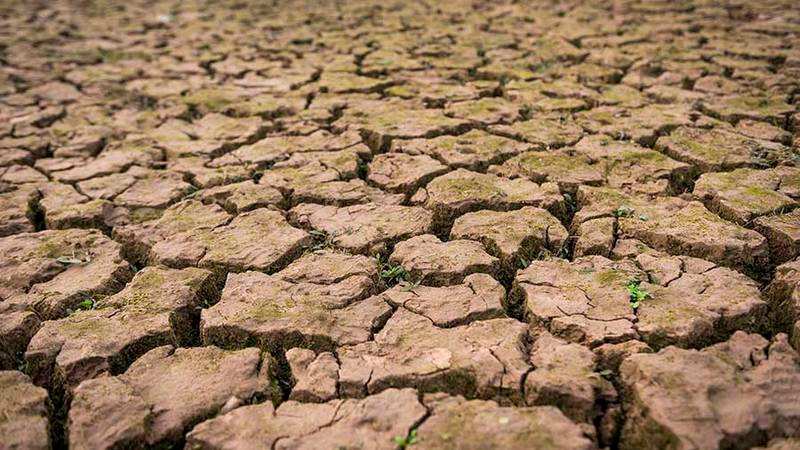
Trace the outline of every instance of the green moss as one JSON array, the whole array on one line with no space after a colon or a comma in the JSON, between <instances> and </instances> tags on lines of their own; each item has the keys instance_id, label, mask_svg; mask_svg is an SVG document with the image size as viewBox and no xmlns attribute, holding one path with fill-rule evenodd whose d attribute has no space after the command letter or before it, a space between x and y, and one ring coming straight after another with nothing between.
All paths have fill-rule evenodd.
<instances>
[{"instance_id":1,"label":"green moss","mask_svg":"<svg viewBox=\"0 0 800 450\"><path fill-rule=\"evenodd\" d=\"M152 208L145 207L141 208L137 208L131 211L129 217L132 223L136 224L156 219L160 216L162 211Z\"/></svg>"},{"instance_id":2,"label":"green moss","mask_svg":"<svg viewBox=\"0 0 800 450\"><path fill-rule=\"evenodd\" d=\"M67 337L72 339L102 336L108 334L112 331L111 323L96 316L96 313L79 311L74 314L67 319L59 323L59 329Z\"/></svg>"},{"instance_id":3,"label":"green moss","mask_svg":"<svg viewBox=\"0 0 800 450\"><path fill-rule=\"evenodd\" d=\"M724 102L725 106L740 112L755 112L759 114L767 116L780 115L792 110L791 104L789 106L781 96L771 97L749 96L736 96L734 97L728 97Z\"/></svg>"},{"instance_id":4,"label":"green moss","mask_svg":"<svg viewBox=\"0 0 800 450\"><path fill-rule=\"evenodd\" d=\"M574 98L546 98L535 102L537 108L547 111L567 111L580 109L586 105L582 100Z\"/></svg>"},{"instance_id":5,"label":"green moss","mask_svg":"<svg viewBox=\"0 0 800 450\"><path fill-rule=\"evenodd\" d=\"M493 184L490 180L477 177L471 177L469 178L459 178L443 180L436 184L436 188L440 189L444 192L446 196L455 198L448 198L448 200L482 199L500 197L506 197L505 191Z\"/></svg>"},{"instance_id":6,"label":"green moss","mask_svg":"<svg viewBox=\"0 0 800 450\"><path fill-rule=\"evenodd\" d=\"M56 258L62 256L66 249L59 242L54 239L47 238L36 247L29 255L32 258Z\"/></svg>"},{"instance_id":7,"label":"green moss","mask_svg":"<svg viewBox=\"0 0 800 450\"><path fill-rule=\"evenodd\" d=\"M259 320L266 321L276 319L286 318L289 312L297 307L297 302L289 299L285 299L281 300L267 300L252 308L240 313L241 318L253 318Z\"/></svg>"},{"instance_id":8,"label":"green moss","mask_svg":"<svg viewBox=\"0 0 800 450\"><path fill-rule=\"evenodd\" d=\"M220 111L237 101L238 97L234 95L230 92L223 89L212 88L201 89L184 96L182 100L186 104L193 107L201 107L209 111Z\"/></svg>"},{"instance_id":9,"label":"green moss","mask_svg":"<svg viewBox=\"0 0 800 450\"><path fill-rule=\"evenodd\" d=\"M387 89L386 88L386 93L390 95L399 97L404 98L412 98L417 94L408 88L404 86L393 86Z\"/></svg>"},{"instance_id":10,"label":"green moss","mask_svg":"<svg viewBox=\"0 0 800 450\"><path fill-rule=\"evenodd\" d=\"M626 279L624 274L620 272L612 270L606 271L598 272L594 274L594 280L598 283L604 285L608 285L615 284Z\"/></svg>"},{"instance_id":11,"label":"green moss","mask_svg":"<svg viewBox=\"0 0 800 450\"><path fill-rule=\"evenodd\" d=\"M514 159L518 162L518 167L528 174L531 172L545 172L552 175L563 174L573 171L589 167L587 160L582 157L563 154L543 152L531 152L523 154L519 157Z\"/></svg>"}]
</instances>

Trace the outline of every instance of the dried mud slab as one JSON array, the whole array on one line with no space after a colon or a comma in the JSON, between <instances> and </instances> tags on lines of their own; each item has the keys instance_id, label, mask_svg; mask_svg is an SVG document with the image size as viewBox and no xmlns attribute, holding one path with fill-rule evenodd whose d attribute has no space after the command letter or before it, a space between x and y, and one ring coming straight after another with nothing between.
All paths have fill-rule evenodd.
<instances>
[{"instance_id":1,"label":"dried mud slab","mask_svg":"<svg viewBox=\"0 0 800 450\"><path fill-rule=\"evenodd\" d=\"M40 326L41 321L35 312L25 309L24 305L15 304L10 301L8 302L0 303L0 370L18 369L22 363L25 350L28 344Z\"/></svg>"},{"instance_id":2,"label":"dried mud slab","mask_svg":"<svg viewBox=\"0 0 800 450\"><path fill-rule=\"evenodd\" d=\"M674 159L692 165L697 172L709 172L724 171L747 167L759 168L774 165L790 157L789 149L777 143L753 139L746 136L722 129L707 129L682 127L675 130L667 136L660 137L656 143L655 148Z\"/></svg>"},{"instance_id":3,"label":"dried mud slab","mask_svg":"<svg viewBox=\"0 0 800 450\"><path fill-rule=\"evenodd\" d=\"M519 116L520 106L499 97L488 97L481 99L450 103L444 111L444 114L449 117L464 119L483 124L512 123Z\"/></svg>"},{"instance_id":4,"label":"dried mud slab","mask_svg":"<svg viewBox=\"0 0 800 450\"><path fill-rule=\"evenodd\" d=\"M629 142L612 140L608 137L596 135L582 138L575 146L576 153L585 157L599 168L604 175L607 184L611 187L625 189L629 191L650 194L661 194L667 192L679 192L686 188L689 175L689 166L652 150Z\"/></svg>"},{"instance_id":5,"label":"dried mud slab","mask_svg":"<svg viewBox=\"0 0 800 450\"><path fill-rule=\"evenodd\" d=\"M389 262L403 267L411 281L432 286L440 286L457 284L463 281L466 276L475 273L484 273L493 274L497 272L498 266L498 259L485 252L482 243L466 240L452 240L444 243L434 235L426 234L411 238L397 244L389 258Z\"/></svg>"},{"instance_id":6,"label":"dried mud slab","mask_svg":"<svg viewBox=\"0 0 800 450\"><path fill-rule=\"evenodd\" d=\"M737 329L755 332L765 329L767 324L767 304L761 297L758 283L736 271L716 265L708 261L683 256L679 257L641 255L635 260L648 274L654 285L645 287L652 297L644 301L637 310L637 328L641 338L656 350L670 344L685 347L702 347L723 340Z\"/></svg>"},{"instance_id":7,"label":"dried mud slab","mask_svg":"<svg viewBox=\"0 0 800 450\"><path fill-rule=\"evenodd\" d=\"M405 140L399 139L392 141L391 152L400 152L412 155L428 155L452 168L463 168L476 171L485 169L491 164L499 163L523 151L530 149L531 145L503 137L493 135L481 130L475 129L457 136L441 136L430 139L415 139Z\"/></svg>"},{"instance_id":8,"label":"dried mud slab","mask_svg":"<svg viewBox=\"0 0 800 450\"><path fill-rule=\"evenodd\" d=\"M293 384L289 399L302 402L321 403L331 400L337 397L338 370L339 366L336 358L333 353L323 352L318 355L308 349L294 348L286 351L285 356L289 365Z\"/></svg>"},{"instance_id":9,"label":"dried mud slab","mask_svg":"<svg viewBox=\"0 0 800 450\"><path fill-rule=\"evenodd\" d=\"M345 396L361 397L393 387L413 387L424 392L438 391L475 397L504 399L505 403L520 396L520 383L528 368L524 347L527 337L527 326L512 319L496 319L473 322L467 325L446 329L435 327L428 318L399 308L372 341L339 348L338 353L341 365L339 373L340 393Z\"/></svg>"},{"instance_id":10,"label":"dried mud slab","mask_svg":"<svg viewBox=\"0 0 800 450\"><path fill-rule=\"evenodd\" d=\"M134 165L138 166L147 167L162 159L162 153L151 146L149 142L131 141L124 141L116 145L112 146L106 149L96 157L70 168L51 172L50 176L55 180L66 183L78 182L101 176L105 176L125 171Z\"/></svg>"},{"instance_id":11,"label":"dried mud slab","mask_svg":"<svg viewBox=\"0 0 800 450\"><path fill-rule=\"evenodd\" d=\"M295 188L291 194L291 204L296 205L304 203L314 203L339 207L343 207L352 205L373 203L385 205L398 205L404 202L407 195L402 193L394 194L389 194L377 188L371 186L359 178L346 181L334 181L316 184L310 184Z\"/></svg>"},{"instance_id":12,"label":"dried mud slab","mask_svg":"<svg viewBox=\"0 0 800 450\"><path fill-rule=\"evenodd\" d=\"M110 201L103 199L90 199L80 194L71 186L59 183L48 183L39 187L39 191L42 195L38 206L40 211L44 214L44 224L46 229L95 228L107 231L113 226L127 222L128 218L132 213L126 207L117 207ZM150 213L151 211L144 208L133 213Z\"/></svg>"},{"instance_id":13,"label":"dried mud slab","mask_svg":"<svg viewBox=\"0 0 800 450\"><path fill-rule=\"evenodd\" d=\"M298 347L311 348L315 350L332 350L335 346L364 342L370 339L373 332L391 312L391 308L378 297L367 298L376 288L377 268L373 260L363 256L352 256L332 252L308 253L278 274L268 275L258 272L247 272L239 274L229 274L219 302L201 313L201 333L205 343L236 348L251 345L272 349Z\"/></svg>"},{"instance_id":14,"label":"dried mud slab","mask_svg":"<svg viewBox=\"0 0 800 450\"><path fill-rule=\"evenodd\" d=\"M107 374L115 375L123 372L137 358L153 348L164 345L190 345L198 341L196 326L199 320L199 308L215 301L219 295L211 271L191 268L180 270L157 267L146 267L135 275L122 292L94 301L89 310L79 310L62 319L45 322L31 341L25 355L28 370L38 385L49 386L57 384L69 391L84 380Z\"/></svg>"},{"instance_id":15,"label":"dried mud slab","mask_svg":"<svg viewBox=\"0 0 800 450\"><path fill-rule=\"evenodd\" d=\"M702 102L700 106L703 111L713 116L732 123L747 119L768 122L777 126L782 126L786 123L788 115L794 111L793 107L786 103L786 98L782 96L771 96L730 95L715 98Z\"/></svg>"},{"instance_id":16,"label":"dried mud slab","mask_svg":"<svg viewBox=\"0 0 800 450\"><path fill-rule=\"evenodd\" d=\"M774 169L759 170L749 169L739 169L728 172L703 174L696 182L693 193L695 197L704 202L711 211L715 212L723 218L744 225L749 224L758 217L775 213L787 212L799 205L795 199L800 196L800 169L792 167L779 167Z\"/></svg>"},{"instance_id":17,"label":"dried mud slab","mask_svg":"<svg viewBox=\"0 0 800 450\"><path fill-rule=\"evenodd\" d=\"M294 168L299 169L311 165L319 171L333 171L337 176L336 180L346 180L354 178L358 175L359 165L362 160L370 157L370 151L362 144L336 151L314 151L293 153L287 160L277 162L269 169L262 172L262 178L266 181L273 180L269 174L282 172L273 172L274 170ZM302 187L302 180L292 180L290 170L285 176L288 187Z\"/></svg>"},{"instance_id":18,"label":"dried mud slab","mask_svg":"<svg viewBox=\"0 0 800 450\"><path fill-rule=\"evenodd\" d=\"M441 111L430 109L413 109L401 104L396 105L376 103L368 103L362 107L348 108L343 117L335 122L334 126L338 128L358 131L362 136L369 147L375 152L387 149L393 139L431 138L445 134L458 134L469 130L469 121L445 116Z\"/></svg>"},{"instance_id":19,"label":"dried mud slab","mask_svg":"<svg viewBox=\"0 0 800 450\"><path fill-rule=\"evenodd\" d=\"M323 232L332 238L332 243L337 247L356 253L375 253L402 240L432 231L433 221L432 214L424 208L395 205L370 203L340 208L313 204L302 204L292 209L289 215L292 221L305 228L312 228Z\"/></svg>"},{"instance_id":20,"label":"dried mud slab","mask_svg":"<svg viewBox=\"0 0 800 450\"><path fill-rule=\"evenodd\" d=\"M579 258L572 262L563 260L535 261L528 268L518 272L510 295L512 307L521 309L532 330L545 329L557 337L594 347L609 343L619 343L639 338L655 349L674 344L683 347L699 347L723 340L737 329L757 330L766 323L767 305L760 297L758 284L738 272L696 258L642 254L634 260L626 259L614 261L598 256ZM628 285L633 281L637 281L639 287L650 295L633 310Z\"/></svg>"},{"instance_id":21,"label":"dried mud slab","mask_svg":"<svg viewBox=\"0 0 800 450\"><path fill-rule=\"evenodd\" d=\"M182 175L174 172L154 171L148 171L144 173L137 174L136 181L121 193L114 197L114 204L134 210L141 208L162 209L180 200L193 191L194 187L183 179Z\"/></svg>"},{"instance_id":22,"label":"dried mud slab","mask_svg":"<svg viewBox=\"0 0 800 450\"><path fill-rule=\"evenodd\" d=\"M646 275L631 261L611 261L599 256L581 258L571 263L565 260L535 261L527 268L518 272L510 296L512 307L520 309L533 329L542 328L549 330L555 336L594 347L604 343L614 343L639 338L635 326L635 316L629 302L629 295L625 287L628 280L636 278L645 279Z\"/></svg>"},{"instance_id":23,"label":"dried mud slab","mask_svg":"<svg viewBox=\"0 0 800 450\"><path fill-rule=\"evenodd\" d=\"M184 233L154 245L153 250L157 261L178 267L196 264L203 267L232 271L259 270L270 272L282 268L301 252L311 241L311 237L304 231L290 226L282 214L276 211L265 209L257 209L237 216L226 225L211 230L205 234ZM260 242L258 246L251 246L254 241Z\"/></svg>"},{"instance_id":24,"label":"dried mud slab","mask_svg":"<svg viewBox=\"0 0 800 450\"><path fill-rule=\"evenodd\" d=\"M157 258L153 253L153 247L159 243L184 234L196 235L205 234L214 229L224 225L230 221L230 216L220 207L216 205L206 205L196 200L185 200L174 205L164 211L163 215L155 219L115 228L112 235L114 240L121 243L128 257L132 259L145 262L152 258Z\"/></svg>"},{"instance_id":25,"label":"dried mud slab","mask_svg":"<svg viewBox=\"0 0 800 450\"><path fill-rule=\"evenodd\" d=\"M549 405L557 407L569 418L578 422L592 422L603 414L601 400L608 402L616 399L616 392L612 384L595 372L595 356L587 347L573 343L568 343L545 332L538 336L531 348L530 362L534 369L525 377L525 403L529 405Z\"/></svg>"},{"instance_id":26,"label":"dried mud slab","mask_svg":"<svg viewBox=\"0 0 800 450\"><path fill-rule=\"evenodd\" d=\"M554 407L547 406L525 407L512 407L500 406L495 401L477 400L466 400L462 397L451 397L440 394L428 394L423 397L424 404L430 409L431 415L417 428L418 444L421 448L440 449L461 448L465 449L498 448L520 450L530 448L576 449L596 449L595 444L583 434L582 429Z\"/></svg>"},{"instance_id":27,"label":"dried mud slab","mask_svg":"<svg viewBox=\"0 0 800 450\"><path fill-rule=\"evenodd\" d=\"M626 359L621 366L621 382L627 393L625 400L628 413L621 435L620 448L745 448L766 444L770 438L798 437L800 415L797 386L800 381L800 355L787 344L785 335L778 335L771 344L761 336L737 332L728 341L697 351L669 347L656 354L637 354Z\"/></svg>"},{"instance_id":28,"label":"dried mud slab","mask_svg":"<svg viewBox=\"0 0 800 450\"><path fill-rule=\"evenodd\" d=\"M281 206L284 202L284 198L281 192L277 189L271 187L258 184L251 180L219 186L197 192L198 198L204 203L214 203L222 207L227 212L234 215L260 208L272 206Z\"/></svg>"},{"instance_id":29,"label":"dried mud slab","mask_svg":"<svg viewBox=\"0 0 800 450\"><path fill-rule=\"evenodd\" d=\"M426 416L426 409L419 401L413 389L389 389L377 394L361 399L334 400L323 404L299 403L291 400L283 403L276 409L268 402L257 405L244 406L198 425L187 436L187 446L203 449L259 449L265 447L279 449L353 448L374 449L396 449L395 438L404 438L414 426Z\"/></svg>"},{"instance_id":30,"label":"dried mud slab","mask_svg":"<svg viewBox=\"0 0 800 450\"><path fill-rule=\"evenodd\" d=\"M573 227L589 220L604 217L616 217L618 239L630 238L637 239L658 250L675 255L685 255L709 260L718 264L741 270L761 267L768 261L768 249L766 239L756 232L724 220L704 207L702 203L695 201L690 202L674 197L649 199L627 195L615 190L583 186L578 191L578 210L573 221Z\"/></svg>"},{"instance_id":31,"label":"dried mud slab","mask_svg":"<svg viewBox=\"0 0 800 450\"><path fill-rule=\"evenodd\" d=\"M409 284L401 284L383 292L381 296L386 302L395 307L401 307L427 318L438 327L446 328L463 325L478 320L485 320L504 316L505 290L502 285L490 276L481 272L464 277L463 283L454 286L440 287L417 286Z\"/></svg>"},{"instance_id":32,"label":"dried mud slab","mask_svg":"<svg viewBox=\"0 0 800 450\"><path fill-rule=\"evenodd\" d=\"M800 28L797 2L622 1L599 6L585 2L401 2L387 6L372 0L326 4L305 1L242 3L233 8L194 2L89 2L78 9L33 2L1 2L0 26L0 370L19 370L50 395L21 413L0 411L0 428L30 418L31 426L14 434L56 448L585 448L736 448L797 446L796 362L753 375L768 359L800 350ZM707 355L724 341L741 350L738 332L757 333L786 351L726 352L708 368L676 365L680 355ZM632 381L625 362L651 359L647 381ZM741 364L731 376L723 364Z\"/></svg>"},{"instance_id":33,"label":"dried mud slab","mask_svg":"<svg viewBox=\"0 0 800 450\"><path fill-rule=\"evenodd\" d=\"M36 230L31 212L31 206L36 204L40 198L40 194L34 186L24 185L6 192L0 192L0 237L8 236L14 234L25 232L32 232Z\"/></svg>"},{"instance_id":34,"label":"dried mud slab","mask_svg":"<svg viewBox=\"0 0 800 450\"><path fill-rule=\"evenodd\" d=\"M423 189L419 190L411 200L433 212L437 226L445 226L453 221L459 215L483 209L498 210L502 211L520 208L526 206L534 206L546 209L558 215L561 211L563 199L556 184L550 183L537 184L528 180L519 179L511 180L493 175L477 173L464 169L458 169L434 179Z\"/></svg>"},{"instance_id":35,"label":"dried mud slab","mask_svg":"<svg viewBox=\"0 0 800 450\"><path fill-rule=\"evenodd\" d=\"M735 130L739 133L752 138L777 142L786 145L791 145L792 137L791 133L783 129L767 123L748 119L740 120L736 125Z\"/></svg>"},{"instance_id":36,"label":"dried mud slab","mask_svg":"<svg viewBox=\"0 0 800 450\"><path fill-rule=\"evenodd\" d=\"M0 297L12 304L22 305L33 310L43 319L54 319L67 315L69 309L73 309L85 299L114 293L122 288L131 275L129 264L121 257L121 246L98 231L72 229L68 230L51 230L34 233L22 233L0 239Z\"/></svg>"},{"instance_id":37,"label":"dried mud slab","mask_svg":"<svg viewBox=\"0 0 800 450\"><path fill-rule=\"evenodd\" d=\"M10 371L0 371L0 408L3 412L3 419L0 423L0 441L5 449L20 449L43 450L51 448L49 429L49 403L48 394L45 389L33 385L29 377L21 372L8 370Z\"/></svg>"},{"instance_id":38,"label":"dried mud slab","mask_svg":"<svg viewBox=\"0 0 800 450\"><path fill-rule=\"evenodd\" d=\"M557 183L562 191L574 193L580 185L600 186L607 185L611 187L649 194L661 194L671 190L678 191L684 187L688 179L689 166L671 159L662 154L630 142L616 141L606 136L595 135L582 138L575 146L555 151L538 151L523 153L507 161L503 165L490 167L490 173L512 178L521 177L540 183L549 181Z\"/></svg>"},{"instance_id":39,"label":"dried mud slab","mask_svg":"<svg viewBox=\"0 0 800 450\"><path fill-rule=\"evenodd\" d=\"M795 259L800 253L800 211L796 210L783 214L762 216L756 219L753 223L754 229L765 237L768 242L770 253L770 259L773 264L780 264Z\"/></svg>"},{"instance_id":40,"label":"dried mud slab","mask_svg":"<svg viewBox=\"0 0 800 450\"><path fill-rule=\"evenodd\" d=\"M433 178L446 172L448 167L426 154L410 155L402 153L387 153L377 155L369 165L368 170L367 180L378 187L393 192L405 193L410 195L419 187L424 185Z\"/></svg>"},{"instance_id":41,"label":"dried mud slab","mask_svg":"<svg viewBox=\"0 0 800 450\"><path fill-rule=\"evenodd\" d=\"M545 210L534 207L524 207L515 211L502 212L485 210L464 214L456 219L450 233L450 239L469 239L481 242L488 253L500 259L501 268L509 273L514 271L519 264L529 261L546 252L558 254L566 243L568 232L555 217Z\"/></svg>"},{"instance_id":42,"label":"dried mud slab","mask_svg":"<svg viewBox=\"0 0 800 450\"><path fill-rule=\"evenodd\" d=\"M577 154L570 149L553 151L535 151L522 153L508 160L501 165L497 165L489 167L489 173L503 177L516 178L524 178L539 183L549 182L556 183L561 191L565 192L574 193L579 186L584 184L598 186L605 184L605 178L601 167L594 164L589 158Z\"/></svg>"},{"instance_id":43,"label":"dried mud slab","mask_svg":"<svg viewBox=\"0 0 800 450\"><path fill-rule=\"evenodd\" d=\"M764 296L770 303L770 317L775 330L785 332L790 335L790 341L794 347L800 351L800 261L796 260L781 265L776 268L775 275L773 279L764 291Z\"/></svg>"},{"instance_id":44,"label":"dried mud slab","mask_svg":"<svg viewBox=\"0 0 800 450\"><path fill-rule=\"evenodd\" d=\"M583 111L576 114L576 122L591 133L605 134L616 139L631 140L645 147L652 147L659 137L681 126L690 125L695 114L689 106L669 104L670 105L650 104L638 109L627 109L609 106L601 106L587 111Z\"/></svg>"},{"instance_id":45,"label":"dried mud slab","mask_svg":"<svg viewBox=\"0 0 800 450\"><path fill-rule=\"evenodd\" d=\"M583 130L573 122L561 119L544 117L521 121L520 120L508 125L497 125L489 127L491 133L528 143L538 150L547 150L575 144L584 134Z\"/></svg>"},{"instance_id":46,"label":"dried mud slab","mask_svg":"<svg viewBox=\"0 0 800 450\"><path fill-rule=\"evenodd\" d=\"M206 205L194 200L187 200L167 209L160 218L139 224L135 224L114 229L114 238L125 245L127 253L137 260L180 268L190 266L198 266L227 271L261 270L274 271L286 266L312 239L305 231L292 227L280 212L263 208L240 214L232 219L222 208L215 204ZM258 241L260 246L251 246L252 241Z\"/></svg>"},{"instance_id":47,"label":"dried mud slab","mask_svg":"<svg viewBox=\"0 0 800 450\"><path fill-rule=\"evenodd\" d=\"M344 72L323 72L320 78L317 82L322 92L327 92L337 94L378 92L392 85L394 82L374 78L355 75Z\"/></svg>"},{"instance_id":48,"label":"dried mud slab","mask_svg":"<svg viewBox=\"0 0 800 450\"><path fill-rule=\"evenodd\" d=\"M142 356L121 375L87 380L75 389L69 414L69 440L71 448L81 449L175 444L183 439L184 433L203 420L214 415L230 400L245 402L256 396L268 393L270 384L269 374L270 362L262 359L258 350L251 348L235 351L226 351L213 346L197 348L175 348L163 345L154 349Z\"/></svg>"},{"instance_id":49,"label":"dried mud slab","mask_svg":"<svg viewBox=\"0 0 800 450\"><path fill-rule=\"evenodd\" d=\"M347 149L355 150L359 147L363 147L360 136L355 132L346 132L336 135L323 130L319 130L306 136L270 136L251 144L242 146L210 162L210 167L218 167L228 165L243 164L260 168L266 168L276 163L287 160L292 156L299 153L318 152L336 152Z\"/></svg>"},{"instance_id":50,"label":"dried mud slab","mask_svg":"<svg viewBox=\"0 0 800 450\"><path fill-rule=\"evenodd\" d=\"M575 244L573 250L573 256L577 258L582 256L597 255L608 257L614 246L616 220L612 217L606 217L586 221L580 224L575 231Z\"/></svg>"}]
</instances>

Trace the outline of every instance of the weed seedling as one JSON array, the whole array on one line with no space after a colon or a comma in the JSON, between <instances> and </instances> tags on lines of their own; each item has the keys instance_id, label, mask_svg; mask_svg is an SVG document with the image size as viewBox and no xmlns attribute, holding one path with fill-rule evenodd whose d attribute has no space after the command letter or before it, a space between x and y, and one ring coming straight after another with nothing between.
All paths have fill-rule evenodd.
<instances>
[{"instance_id":1,"label":"weed seedling","mask_svg":"<svg viewBox=\"0 0 800 450\"><path fill-rule=\"evenodd\" d=\"M613 211L613 215L618 218L625 217L632 217L635 212L635 210L629 207L625 206L620 206L622 207L619 207Z\"/></svg>"},{"instance_id":2,"label":"weed seedling","mask_svg":"<svg viewBox=\"0 0 800 450\"><path fill-rule=\"evenodd\" d=\"M387 261L385 261L378 255L377 262L380 276L388 286L393 286L397 284L401 281L407 281L408 274L404 268L400 265L393 265Z\"/></svg>"},{"instance_id":3,"label":"weed seedling","mask_svg":"<svg viewBox=\"0 0 800 450\"><path fill-rule=\"evenodd\" d=\"M357 176L361 179L366 179L366 178L368 174L368 164L364 161L360 159L359 158L357 165Z\"/></svg>"},{"instance_id":4,"label":"weed seedling","mask_svg":"<svg viewBox=\"0 0 800 450\"><path fill-rule=\"evenodd\" d=\"M405 449L410 446L415 444L417 441L417 429L412 429L407 436L394 436L393 441L398 449Z\"/></svg>"},{"instance_id":5,"label":"weed seedling","mask_svg":"<svg viewBox=\"0 0 800 450\"><path fill-rule=\"evenodd\" d=\"M195 186L190 186L190 187L187 191L187 192L182 198L182 200L193 198L199 194L201 189Z\"/></svg>"},{"instance_id":6,"label":"weed seedling","mask_svg":"<svg viewBox=\"0 0 800 450\"><path fill-rule=\"evenodd\" d=\"M613 215L617 218L628 217L633 217L636 211L634 209L624 206L622 206L613 211ZM647 216L641 214L637 217L642 221L646 221L648 220Z\"/></svg>"},{"instance_id":7,"label":"weed seedling","mask_svg":"<svg viewBox=\"0 0 800 450\"><path fill-rule=\"evenodd\" d=\"M75 309L67 309L67 313L70 315L78 311L85 310L90 310L95 308L96 304L94 300L90 298L86 298L77 305Z\"/></svg>"},{"instance_id":8,"label":"weed seedling","mask_svg":"<svg viewBox=\"0 0 800 450\"><path fill-rule=\"evenodd\" d=\"M643 300L653 297L650 293L641 289L640 285L641 281L635 278L627 281L626 287L629 293L630 297L630 302L632 307L635 312Z\"/></svg>"},{"instance_id":9,"label":"weed seedling","mask_svg":"<svg viewBox=\"0 0 800 450\"><path fill-rule=\"evenodd\" d=\"M336 233L330 233L324 230L313 230L309 232L314 239L315 243L311 248L312 251L317 251L322 250L328 248L333 248L335 245L335 240L338 234Z\"/></svg>"}]
</instances>

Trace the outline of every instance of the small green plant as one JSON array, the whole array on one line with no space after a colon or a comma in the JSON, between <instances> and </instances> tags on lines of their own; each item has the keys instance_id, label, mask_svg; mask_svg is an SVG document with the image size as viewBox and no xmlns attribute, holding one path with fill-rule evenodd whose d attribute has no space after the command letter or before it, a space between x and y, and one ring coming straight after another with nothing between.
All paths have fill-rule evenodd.
<instances>
[{"instance_id":1,"label":"small green plant","mask_svg":"<svg viewBox=\"0 0 800 450\"><path fill-rule=\"evenodd\" d=\"M621 206L613 211L613 215L617 218L628 217L634 217L636 210L625 206ZM647 216L639 214L638 218L643 221L647 221L648 220Z\"/></svg>"},{"instance_id":2,"label":"small green plant","mask_svg":"<svg viewBox=\"0 0 800 450\"><path fill-rule=\"evenodd\" d=\"M330 233L324 230L313 230L309 232L313 238L315 242L311 249L312 251L316 251L334 247L335 245L335 240L339 233Z\"/></svg>"},{"instance_id":3,"label":"small green plant","mask_svg":"<svg viewBox=\"0 0 800 450\"><path fill-rule=\"evenodd\" d=\"M626 287L629 293L630 297L630 302L632 307L635 312L639 306L643 301L647 299L652 298L652 294L640 288L641 281L635 278L627 281Z\"/></svg>"},{"instance_id":4,"label":"small green plant","mask_svg":"<svg viewBox=\"0 0 800 450\"><path fill-rule=\"evenodd\" d=\"M388 286L393 286L402 281L407 281L408 273L401 265L394 265L378 256L377 261L380 276Z\"/></svg>"},{"instance_id":5,"label":"small green plant","mask_svg":"<svg viewBox=\"0 0 800 450\"><path fill-rule=\"evenodd\" d=\"M201 190L197 187L195 186L191 186L187 189L187 193L182 197L182 200L193 198L199 194Z\"/></svg>"},{"instance_id":6,"label":"small green plant","mask_svg":"<svg viewBox=\"0 0 800 450\"><path fill-rule=\"evenodd\" d=\"M392 441L397 445L398 449L405 449L410 446L415 444L417 441L417 429L412 429L407 436L395 436Z\"/></svg>"},{"instance_id":7,"label":"small green plant","mask_svg":"<svg viewBox=\"0 0 800 450\"><path fill-rule=\"evenodd\" d=\"M67 313L70 315L78 311L95 309L96 304L94 299L87 298L77 304L74 310L69 308L67 309Z\"/></svg>"},{"instance_id":8,"label":"small green plant","mask_svg":"<svg viewBox=\"0 0 800 450\"><path fill-rule=\"evenodd\" d=\"M625 217L632 217L635 212L635 210L629 207L625 206L620 206L622 207L619 207L613 211L613 215L618 218Z\"/></svg>"},{"instance_id":9,"label":"small green plant","mask_svg":"<svg viewBox=\"0 0 800 450\"><path fill-rule=\"evenodd\" d=\"M364 160L359 159L357 165L357 176L362 179L366 179L366 178L368 174L368 170L369 166L368 166L367 162L363 161Z\"/></svg>"}]
</instances>

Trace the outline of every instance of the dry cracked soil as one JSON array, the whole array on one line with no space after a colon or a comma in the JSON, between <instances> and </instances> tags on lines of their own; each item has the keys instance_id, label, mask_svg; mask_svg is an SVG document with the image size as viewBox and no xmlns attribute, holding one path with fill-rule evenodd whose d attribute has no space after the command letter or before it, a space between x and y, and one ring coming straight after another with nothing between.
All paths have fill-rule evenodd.
<instances>
[{"instance_id":1,"label":"dry cracked soil","mask_svg":"<svg viewBox=\"0 0 800 450\"><path fill-rule=\"evenodd\" d=\"M409 1L30 0L0 2L0 449L624 449L800 449L800 3L791 0Z\"/></svg>"}]
</instances>

